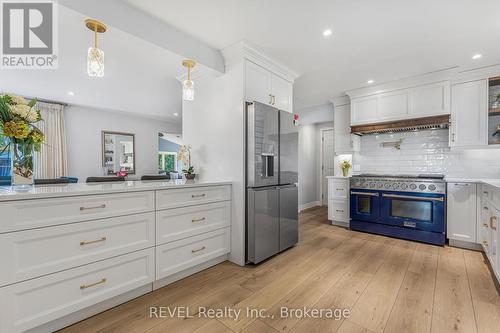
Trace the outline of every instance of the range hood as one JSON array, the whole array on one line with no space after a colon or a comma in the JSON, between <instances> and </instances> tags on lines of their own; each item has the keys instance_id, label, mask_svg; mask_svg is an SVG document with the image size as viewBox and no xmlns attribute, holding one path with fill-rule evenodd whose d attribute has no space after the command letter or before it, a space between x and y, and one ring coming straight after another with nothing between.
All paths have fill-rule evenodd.
<instances>
[{"instance_id":1,"label":"range hood","mask_svg":"<svg viewBox=\"0 0 500 333\"><path fill-rule=\"evenodd\" d=\"M351 133L362 136L362 135L375 134L398 132L404 132L416 130L420 130L437 128L444 129L448 128L450 123L450 119L449 115L441 115L443 116L422 117L424 118L408 119L381 123L351 126Z\"/></svg>"}]
</instances>

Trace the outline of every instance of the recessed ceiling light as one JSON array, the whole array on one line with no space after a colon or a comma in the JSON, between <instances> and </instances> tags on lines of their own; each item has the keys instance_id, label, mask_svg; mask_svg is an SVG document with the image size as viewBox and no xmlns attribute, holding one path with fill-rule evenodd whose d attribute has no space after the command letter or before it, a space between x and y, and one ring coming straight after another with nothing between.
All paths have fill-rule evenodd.
<instances>
[{"instance_id":1,"label":"recessed ceiling light","mask_svg":"<svg viewBox=\"0 0 500 333\"><path fill-rule=\"evenodd\" d=\"M367 84L373 84L374 82L375 81L371 79L367 81Z\"/></svg>"},{"instance_id":2,"label":"recessed ceiling light","mask_svg":"<svg viewBox=\"0 0 500 333\"><path fill-rule=\"evenodd\" d=\"M323 31L323 36L326 37L330 36L332 35L332 31L331 29L327 29Z\"/></svg>"},{"instance_id":3,"label":"recessed ceiling light","mask_svg":"<svg viewBox=\"0 0 500 333\"><path fill-rule=\"evenodd\" d=\"M174 116L178 116L180 114L176 113L173 113Z\"/></svg>"},{"instance_id":4,"label":"recessed ceiling light","mask_svg":"<svg viewBox=\"0 0 500 333\"><path fill-rule=\"evenodd\" d=\"M476 54L472 56L472 59L475 60L482 58L482 54Z\"/></svg>"},{"instance_id":5,"label":"recessed ceiling light","mask_svg":"<svg viewBox=\"0 0 500 333\"><path fill-rule=\"evenodd\" d=\"M69 90L68 95L73 96L76 94L72 91L70 91Z\"/></svg>"}]
</instances>

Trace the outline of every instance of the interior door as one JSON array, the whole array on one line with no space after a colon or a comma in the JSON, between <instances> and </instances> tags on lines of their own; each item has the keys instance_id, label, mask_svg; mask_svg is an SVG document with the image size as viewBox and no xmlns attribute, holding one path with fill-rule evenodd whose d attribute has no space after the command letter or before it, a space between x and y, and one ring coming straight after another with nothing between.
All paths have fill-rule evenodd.
<instances>
[{"instance_id":1,"label":"interior door","mask_svg":"<svg viewBox=\"0 0 500 333\"><path fill-rule=\"evenodd\" d=\"M322 131L322 164L321 171L322 193L322 197L321 201L324 206L328 205L328 181L327 176L334 176L334 133L333 129L329 129Z\"/></svg>"},{"instance_id":2,"label":"interior door","mask_svg":"<svg viewBox=\"0 0 500 333\"><path fill-rule=\"evenodd\" d=\"M247 260L253 263L258 263L270 257L279 252L280 242L279 200L277 186L254 189L247 189Z\"/></svg>"}]
</instances>

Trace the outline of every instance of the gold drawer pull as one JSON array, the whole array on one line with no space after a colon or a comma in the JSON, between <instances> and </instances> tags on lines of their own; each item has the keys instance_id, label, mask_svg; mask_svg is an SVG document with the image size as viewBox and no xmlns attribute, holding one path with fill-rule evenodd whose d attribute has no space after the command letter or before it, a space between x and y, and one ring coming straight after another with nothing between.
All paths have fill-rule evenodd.
<instances>
[{"instance_id":1,"label":"gold drawer pull","mask_svg":"<svg viewBox=\"0 0 500 333\"><path fill-rule=\"evenodd\" d=\"M490 219L490 228L493 230L497 230L496 226L497 218L496 216L492 216ZM494 223L493 224L493 219L496 222Z\"/></svg>"},{"instance_id":2,"label":"gold drawer pull","mask_svg":"<svg viewBox=\"0 0 500 333\"><path fill-rule=\"evenodd\" d=\"M80 286L81 291L82 290L92 287L102 284L106 283L107 280L108 279L104 278L99 281L91 284L85 285L85 284Z\"/></svg>"},{"instance_id":3,"label":"gold drawer pull","mask_svg":"<svg viewBox=\"0 0 500 333\"><path fill-rule=\"evenodd\" d=\"M344 191L344 189L340 188L335 189L338 191Z\"/></svg>"},{"instance_id":4,"label":"gold drawer pull","mask_svg":"<svg viewBox=\"0 0 500 333\"><path fill-rule=\"evenodd\" d=\"M488 242L487 241L483 241L482 243L487 246L488 244Z\"/></svg>"},{"instance_id":5,"label":"gold drawer pull","mask_svg":"<svg viewBox=\"0 0 500 333\"><path fill-rule=\"evenodd\" d=\"M199 222L206 220L206 219L204 216L203 218L197 219L192 219L192 223Z\"/></svg>"},{"instance_id":6,"label":"gold drawer pull","mask_svg":"<svg viewBox=\"0 0 500 333\"><path fill-rule=\"evenodd\" d=\"M200 251L204 250L207 248L204 246L200 248L195 250L191 250L192 253L196 253Z\"/></svg>"},{"instance_id":7,"label":"gold drawer pull","mask_svg":"<svg viewBox=\"0 0 500 333\"><path fill-rule=\"evenodd\" d=\"M484 191L483 190L483 194L488 195L489 193L490 192Z\"/></svg>"},{"instance_id":8,"label":"gold drawer pull","mask_svg":"<svg viewBox=\"0 0 500 333\"><path fill-rule=\"evenodd\" d=\"M96 240L88 241L82 241L80 242L80 246L82 246L96 243L103 242L107 240L107 237L103 237L101 238Z\"/></svg>"},{"instance_id":9,"label":"gold drawer pull","mask_svg":"<svg viewBox=\"0 0 500 333\"><path fill-rule=\"evenodd\" d=\"M340 210L336 209L336 212L344 212L344 210Z\"/></svg>"},{"instance_id":10,"label":"gold drawer pull","mask_svg":"<svg viewBox=\"0 0 500 333\"><path fill-rule=\"evenodd\" d=\"M205 196L207 195L205 194L194 195L193 193L192 198L206 197Z\"/></svg>"},{"instance_id":11,"label":"gold drawer pull","mask_svg":"<svg viewBox=\"0 0 500 333\"><path fill-rule=\"evenodd\" d=\"M489 208L485 206L485 207L482 208L485 210L489 210Z\"/></svg>"},{"instance_id":12,"label":"gold drawer pull","mask_svg":"<svg viewBox=\"0 0 500 333\"><path fill-rule=\"evenodd\" d=\"M102 209L106 208L106 205L104 204L101 205L92 207L80 207L80 211L88 210L97 209Z\"/></svg>"},{"instance_id":13,"label":"gold drawer pull","mask_svg":"<svg viewBox=\"0 0 500 333\"><path fill-rule=\"evenodd\" d=\"M483 223L483 226L487 228L490 226L486 223Z\"/></svg>"}]
</instances>

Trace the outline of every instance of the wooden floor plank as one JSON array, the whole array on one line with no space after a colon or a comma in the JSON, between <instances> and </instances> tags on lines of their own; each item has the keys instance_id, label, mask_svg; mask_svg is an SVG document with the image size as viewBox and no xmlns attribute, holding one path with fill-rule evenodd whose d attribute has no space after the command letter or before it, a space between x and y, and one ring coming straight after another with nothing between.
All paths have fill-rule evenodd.
<instances>
[{"instance_id":1,"label":"wooden floor plank","mask_svg":"<svg viewBox=\"0 0 500 333\"><path fill-rule=\"evenodd\" d=\"M358 325L348 320L345 320L337 331L336 333L374 333L368 329ZM402 331L399 333L406 333L406 331Z\"/></svg>"},{"instance_id":2,"label":"wooden floor plank","mask_svg":"<svg viewBox=\"0 0 500 333\"><path fill-rule=\"evenodd\" d=\"M438 259L438 248L434 247L433 253L427 250L423 251L418 250L414 253L406 274L403 283L384 331L386 333L397 333L404 332L411 333L430 332L431 328L435 283Z\"/></svg>"},{"instance_id":3,"label":"wooden floor plank","mask_svg":"<svg viewBox=\"0 0 500 333\"><path fill-rule=\"evenodd\" d=\"M457 332L472 333L477 331L471 296L465 265L463 250L447 247L439 250L438 269L436 283L431 332L439 333L444 332Z\"/></svg>"}]
</instances>

